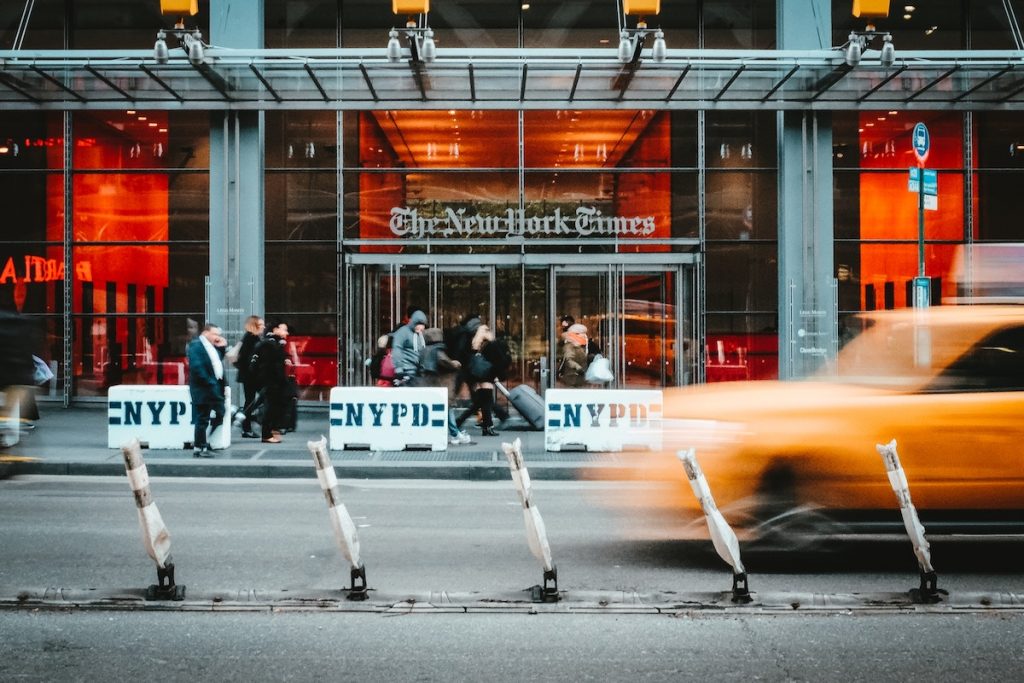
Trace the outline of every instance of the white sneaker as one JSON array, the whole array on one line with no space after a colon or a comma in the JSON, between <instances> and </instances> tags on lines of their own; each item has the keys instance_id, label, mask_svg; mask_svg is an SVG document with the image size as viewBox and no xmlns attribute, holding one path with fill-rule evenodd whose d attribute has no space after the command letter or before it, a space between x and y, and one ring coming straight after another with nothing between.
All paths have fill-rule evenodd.
<instances>
[{"instance_id":1,"label":"white sneaker","mask_svg":"<svg viewBox=\"0 0 1024 683\"><path fill-rule=\"evenodd\" d=\"M457 439L460 444L468 444L472 443L472 439L470 435L465 431L460 431Z\"/></svg>"},{"instance_id":2,"label":"white sneaker","mask_svg":"<svg viewBox=\"0 0 1024 683\"><path fill-rule=\"evenodd\" d=\"M460 445L464 442L461 441L460 436L454 436L449 438L449 444L452 445Z\"/></svg>"}]
</instances>

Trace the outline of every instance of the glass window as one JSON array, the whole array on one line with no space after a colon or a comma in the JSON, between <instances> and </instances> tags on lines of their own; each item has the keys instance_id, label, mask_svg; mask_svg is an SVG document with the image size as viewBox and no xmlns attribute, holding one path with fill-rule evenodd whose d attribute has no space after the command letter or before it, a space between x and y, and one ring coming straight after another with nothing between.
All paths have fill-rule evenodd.
<instances>
[{"instance_id":1,"label":"glass window","mask_svg":"<svg viewBox=\"0 0 1024 683\"><path fill-rule=\"evenodd\" d=\"M34 7L21 47L25 50L48 50L65 48L64 37L66 0L35 0ZM14 49L14 42L25 7L25 1L8 1L0 4L0 50ZM156 39L154 34L151 42Z\"/></svg>"},{"instance_id":2,"label":"glass window","mask_svg":"<svg viewBox=\"0 0 1024 683\"><path fill-rule=\"evenodd\" d=\"M878 310L907 307L913 304L912 282L918 271L918 248L915 240L897 243L867 243L849 242L837 243L835 259L839 289L840 309L846 311ZM933 279L932 290L933 303L938 304L943 298L957 296L956 283L952 274L958 246L954 244L925 244L925 273Z\"/></svg>"},{"instance_id":3,"label":"glass window","mask_svg":"<svg viewBox=\"0 0 1024 683\"><path fill-rule=\"evenodd\" d=\"M708 313L706 317L706 343L703 352L707 382L773 379L778 377L778 327L776 315L724 314Z\"/></svg>"},{"instance_id":4,"label":"glass window","mask_svg":"<svg viewBox=\"0 0 1024 683\"><path fill-rule=\"evenodd\" d=\"M527 168L630 168L668 167L672 165L672 118L666 113L657 114L649 110L622 110L602 111L557 110L553 111L532 111L524 113L524 163ZM690 132L684 128L680 133L684 134ZM692 162L679 165L691 166Z\"/></svg>"},{"instance_id":5,"label":"glass window","mask_svg":"<svg viewBox=\"0 0 1024 683\"><path fill-rule=\"evenodd\" d=\"M131 169L172 168L205 169L209 167L209 117L203 112L175 112L132 110L98 112L75 112L73 121L75 142L73 164L75 168L90 169Z\"/></svg>"},{"instance_id":6,"label":"glass window","mask_svg":"<svg viewBox=\"0 0 1024 683\"><path fill-rule=\"evenodd\" d=\"M336 114L332 111L295 111L293 112L267 112L265 119L266 134L265 143L266 156L265 161L267 169L282 168L335 168L337 163L337 131Z\"/></svg>"},{"instance_id":7,"label":"glass window","mask_svg":"<svg viewBox=\"0 0 1024 683\"><path fill-rule=\"evenodd\" d=\"M776 0L704 0L703 6L704 24L704 47L710 49L774 49L776 44Z\"/></svg>"},{"instance_id":8,"label":"glass window","mask_svg":"<svg viewBox=\"0 0 1024 683\"><path fill-rule=\"evenodd\" d=\"M717 111L706 113L706 140L705 159L708 168L773 168L777 166L776 153L776 115L772 112L724 112Z\"/></svg>"},{"instance_id":9,"label":"glass window","mask_svg":"<svg viewBox=\"0 0 1024 683\"><path fill-rule=\"evenodd\" d=\"M970 49L1012 50L1017 49L1013 39L1009 21L1004 6L1004 2L969 2L970 22ZM1010 0L1009 4L1014 11L1018 24L1024 17L1024 3L1020 0Z\"/></svg>"},{"instance_id":10,"label":"glass window","mask_svg":"<svg viewBox=\"0 0 1024 683\"><path fill-rule=\"evenodd\" d=\"M438 49L467 47L504 48L517 48L520 3L491 0L447 0L431 3L428 22L435 33L434 39ZM373 0L345 0L341 5L342 47L383 47L388 43L388 28L405 26L407 17L392 15L390 3ZM403 47L407 47L403 38Z\"/></svg>"},{"instance_id":11,"label":"glass window","mask_svg":"<svg viewBox=\"0 0 1024 683\"><path fill-rule=\"evenodd\" d=\"M852 17L852 4L850 0L832 0L833 45L844 45L851 30L864 30L867 24L873 24L878 30L891 32L898 56L900 50L955 50L964 48L964 27L966 23L966 10L964 0L929 0L925 2L903 3L891 2L889 17L865 19ZM876 49L880 47L880 38L868 46ZM908 5L914 8L911 12L904 8Z\"/></svg>"},{"instance_id":12,"label":"glass window","mask_svg":"<svg viewBox=\"0 0 1024 683\"><path fill-rule=\"evenodd\" d=\"M329 243L298 243L268 242L266 252L267 310L282 312L329 312L337 309L337 259L333 241Z\"/></svg>"},{"instance_id":13,"label":"glass window","mask_svg":"<svg viewBox=\"0 0 1024 683\"><path fill-rule=\"evenodd\" d=\"M289 0L264 0L265 44L267 48L323 48L336 47L338 43L338 17L340 0L308 0L304 2L296 2ZM374 3L378 7L388 7L387 3Z\"/></svg>"},{"instance_id":14,"label":"glass window","mask_svg":"<svg viewBox=\"0 0 1024 683\"><path fill-rule=\"evenodd\" d=\"M315 172L267 173L265 177L266 207L266 235L268 240L334 240L337 234L337 173Z\"/></svg>"},{"instance_id":15,"label":"glass window","mask_svg":"<svg viewBox=\"0 0 1024 683\"><path fill-rule=\"evenodd\" d=\"M777 309L778 295L777 246L773 243L768 244L746 243L715 243L709 242L706 247L705 259L706 277L706 305L708 311L736 312L741 311L770 311Z\"/></svg>"},{"instance_id":16,"label":"glass window","mask_svg":"<svg viewBox=\"0 0 1024 683\"><path fill-rule=\"evenodd\" d=\"M155 41L157 29L174 27L177 17L161 15L159 1L143 2L136 0L75 0L69 4L72 30L69 47L73 49L151 49ZM199 0L199 13L194 16L184 16L187 29L200 28L206 42L210 41L209 19L210 15L209 0ZM170 38L168 44L173 48L178 43ZM40 9L38 3L33 16L34 21Z\"/></svg>"},{"instance_id":17,"label":"glass window","mask_svg":"<svg viewBox=\"0 0 1024 683\"><path fill-rule=\"evenodd\" d=\"M615 3L609 3L602 0L570 0L562 2L531 2L529 10L522 13L524 48L568 48L572 47L595 48L607 47L613 55L618 47L618 22ZM649 27L664 29L667 45L671 48L697 48L698 0L673 0L661 3L661 13L655 17L647 17ZM630 17L627 22L628 27L636 27L636 17Z\"/></svg>"},{"instance_id":18,"label":"glass window","mask_svg":"<svg viewBox=\"0 0 1024 683\"><path fill-rule=\"evenodd\" d=\"M706 235L708 239L775 239L777 235L777 175L770 172L718 172L709 170L706 177Z\"/></svg>"}]
</instances>

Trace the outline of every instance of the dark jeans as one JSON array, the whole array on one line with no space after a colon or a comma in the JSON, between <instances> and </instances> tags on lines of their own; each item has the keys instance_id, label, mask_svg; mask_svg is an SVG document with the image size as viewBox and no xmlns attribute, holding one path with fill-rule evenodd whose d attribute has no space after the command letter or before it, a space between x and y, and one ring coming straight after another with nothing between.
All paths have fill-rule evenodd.
<instances>
[{"instance_id":1,"label":"dark jeans","mask_svg":"<svg viewBox=\"0 0 1024 683\"><path fill-rule=\"evenodd\" d=\"M456 420L456 427L461 428L462 423L472 415L479 409L482 414L482 422L481 427L486 430L493 427L492 408L494 405L494 396L493 389L487 388L474 390L472 396L472 403Z\"/></svg>"},{"instance_id":2,"label":"dark jeans","mask_svg":"<svg viewBox=\"0 0 1024 683\"><path fill-rule=\"evenodd\" d=\"M266 404L265 412L265 416L261 425L261 438L266 439L271 438L274 430L279 430L281 426L284 398L284 393L283 388L277 387L267 387L264 391L264 400Z\"/></svg>"},{"instance_id":3,"label":"dark jeans","mask_svg":"<svg viewBox=\"0 0 1024 683\"><path fill-rule=\"evenodd\" d=\"M259 383L255 381L248 381L243 383L244 395L243 413L244 417L242 428L244 432L252 432L252 422L249 413L245 411L250 407L259 390Z\"/></svg>"},{"instance_id":4,"label":"dark jeans","mask_svg":"<svg viewBox=\"0 0 1024 683\"><path fill-rule=\"evenodd\" d=\"M219 399L211 402L196 404L194 408L195 412L194 443L194 448L201 448L208 445L207 434L208 426L212 431L221 426L224 420L225 412L225 404L223 399ZM215 415L211 421L211 411Z\"/></svg>"}]
</instances>

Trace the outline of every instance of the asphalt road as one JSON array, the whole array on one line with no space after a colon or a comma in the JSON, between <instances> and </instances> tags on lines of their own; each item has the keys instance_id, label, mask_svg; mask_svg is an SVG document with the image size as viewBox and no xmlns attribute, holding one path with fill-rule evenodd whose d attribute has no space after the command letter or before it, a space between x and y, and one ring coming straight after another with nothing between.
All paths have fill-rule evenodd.
<instances>
[{"instance_id":1,"label":"asphalt road","mask_svg":"<svg viewBox=\"0 0 1024 683\"><path fill-rule=\"evenodd\" d=\"M939 616L906 614L838 616L629 616L603 617L568 615L407 615L392 617L347 614L71 613L0 612L0 679L7 681L120 681L143 680L190 681L622 681L869 681L873 683L920 681L1018 681L1024 661L1024 614Z\"/></svg>"},{"instance_id":2,"label":"asphalt road","mask_svg":"<svg viewBox=\"0 0 1024 683\"><path fill-rule=\"evenodd\" d=\"M391 592L412 591L497 592L523 589L542 581L541 567L528 550L521 507L511 482L407 481L343 481L342 498L357 525L370 587ZM335 542L317 480L159 479L152 481L152 492L171 535L177 582L198 589L336 589L348 584L348 570ZM49 586L108 589L145 586L155 581L155 568L143 550L135 506L125 477L24 477L0 482L0 585L8 587ZM678 541L679 523L635 503L650 484L605 482L535 482L534 500L545 521L562 591L722 591L731 588L731 569L713 553L710 542ZM851 546L827 557L748 557L746 561L752 591L842 592L903 591L917 584L917 569L909 541ZM1018 546L935 544L933 558L941 586L951 591L1024 591ZM630 507L606 505L629 487Z\"/></svg>"}]
</instances>

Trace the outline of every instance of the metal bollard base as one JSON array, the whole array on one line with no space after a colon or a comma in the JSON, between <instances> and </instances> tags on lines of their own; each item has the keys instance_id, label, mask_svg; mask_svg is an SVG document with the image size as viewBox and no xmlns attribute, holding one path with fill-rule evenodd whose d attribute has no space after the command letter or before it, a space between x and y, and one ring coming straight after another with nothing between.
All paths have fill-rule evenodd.
<instances>
[{"instance_id":1,"label":"metal bollard base","mask_svg":"<svg viewBox=\"0 0 1024 683\"><path fill-rule=\"evenodd\" d=\"M543 576L544 584L531 587L531 601L537 603L550 603L560 601L560 596L557 585L557 567L554 565L550 571L544 571Z\"/></svg>"},{"instance_id":2,"label":"metal bollard base","mask_svg":"<svg viewBox=\"0 0 1024 683\"><path fill-rule=\"evenodd\" d=\"M368 590L366 580L365 566L360 564L360 567L351 569L351 588L347 589L348 595L346 596L348 600L357 601L362 601L368 599Z\"/></svg>"},{"instance_id":3,"label":"metal bollard base","mask_svg":"<svg viewBox=\"0 0 1024 683\"><path fill-rule=\"evenodd\" d=\"M733 574L732 598L732 602L745 604L752 602L753 598L750 594L748 586L747 576L745 572L742 572Z\"/></svg>"},{"instance_id":4,"label":"metal bollard base","mask_svg":"<svg viewBox=\"0 0 1024 683\"><path fill-rule=\"evenodd\" d=\"M147 588L145 600L150 601L164 600L181 601L185 599L186 586L180 585L176 585L174 581L174 564L171 562L167 562L164 568L157 567L158 579L158 584L151 585Z\"/></svg>"},{"instance_id":5,"label":"metal bollard base","mask_svg":"<svg viewBox=\"0 0 1024 683\"><path fill-rule=\"evenodd\" d=\"M920 587L909 591L909 595L913 603L918 604L934 604L942 601L942 595L948 595L948 591L937 588L937 574L933 571L931 572L921 572L920 576L921 580Z\"/></svg>"}]
</instances>

